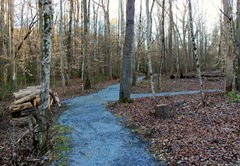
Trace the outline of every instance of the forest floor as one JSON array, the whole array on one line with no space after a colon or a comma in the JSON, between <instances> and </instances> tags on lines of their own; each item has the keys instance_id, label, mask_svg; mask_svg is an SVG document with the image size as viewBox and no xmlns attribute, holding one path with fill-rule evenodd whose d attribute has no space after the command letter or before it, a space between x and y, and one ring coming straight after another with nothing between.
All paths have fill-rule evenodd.
<instances>
[{"instance_id":1,"label":"forest floor","mask_svg":"<svg viewBox=\"0 0 240 166\"><path fill-rule=\"evenodd\" d=\"M240 164L240 104L237 102L232 102L229 100L236 100L240 101L237 94L233 94L232 98L226 97L222 92L206 93L206 96L208 105L205 109L201 104L201 98L200 94L194 94L160 97L156 97L159 104L168 104L171 108L171 118L164 120L155 117L152 113L156 105L150 97L134 99L133 103L121 104L116 103L111 106L113 114L119 117L124 117L126 126L130 127L132 132L139 134L141 138L149 142L149 148L154 157L160 161L165 160L171 165L235 165ZM0 165L11 165L12 161L27 165L36 165L37 162L42 162L44 158L39 152L33 153L34 149L30 146L29 135L21 137L28 129L26 120L14 121L9 119L6 107L14 100L9 96L8 100L0 101L0 111L2 115L0 118ZM161 92L176 91L187 91L199 89L199 84L196 78L175 79L163 78L161 88ZM56 85L57 88L52 87L53 91L58 92L60 99L65 99L87 94L97 91L108 85L119 82L116 80L98 84L89 91L82 93L79 81L74 80L66 89L66 95L61 94L61 83ZM223 77L213 78L203 78L204 89L223 89ZM151 90L147 79L131 88L132 93L149 93ZM54 109L52 113L56 118L64 110Z\"/></svg>"},{"instance_id":2,"label":"forest floor","mask_svg":"<svg viewBox=\"0 0 240 166\"><path fill-rule=\"evenodd\" d=\"M33 148L30 142L30 135L28 132L29 127L28 126L28 122L27 117L19 118L11 118L10 113L7 107L12 103L14 99L13 100L12 94L7 94L6 92L4 99L0 103L0 161L0 165L13 165L13 163L17 163L17 165L43 165L49 162L44 161L44 156L49 158L50 153L44 154L40 151ZM60 99L61 100L72 98L77 96L81 96L89 94L97 91L109 85L115 84L119 81L117 80L108 81L95 84L90 90L84 91L81 90L81 83L78 78L78 80L71 80L69 85L65 87L66 92L67 93L63 94L61 85L61 81L57 82L55 86L51 86L52 92L57 92ZM51 118L52 116L51 122L54 123L62 112L66 109L62 108L53 107L51 110Z\"/></svg>"},{"instance_id":3,"label":"forest floor","mask_svg":"<svg viewBox=\"0 0 240 166\"><path fill-rule=\"evenodd\" d=\"M150 151L157 160L161 161L165 161L170 165L240 165L240 98L239 94L235 93L227 97L221 92L215 92L213 93L206 93L207 107L203 107L200 93L196 94L191 94L171 96L161 97L156 97L158 104L168 104L171 108L171 117L165 120L159 118L155 116L154 112L156 104L151 97L147 97L135 99L132 103L121 104L117 103L111 105L112 112L117 116L125 119L124 124L133 130L132 131L140 135L143 139L148 141L150 146ZM199 90L199 84L198 79L194 78L176 79L163 78L161 88L161 92L165 92ZM218 89L223 90L224 84L223 77L216 77L212 78L203 78L203 84L205 89ZM133 93L150 93L150 88L149 81L146 80L131 89Z\"/></svg>"}]
</instances>

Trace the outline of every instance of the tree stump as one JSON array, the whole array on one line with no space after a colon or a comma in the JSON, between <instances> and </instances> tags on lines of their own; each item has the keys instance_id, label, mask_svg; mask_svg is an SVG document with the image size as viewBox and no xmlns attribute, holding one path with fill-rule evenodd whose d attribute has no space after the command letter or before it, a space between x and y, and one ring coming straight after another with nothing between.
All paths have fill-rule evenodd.
<instances>
[{"instance_id":1,"label":"tree stump","mask_svg":"<svg viewBox=\"0 0 240 166\"><path fill-rule=\"evenodd\" d=\"M156 105L155 110L155 116L161 118L162 119L166 119L170 117L170 110L171 110L169 105L165 104L158 104L160 105Z\"/></svg>"}]
</instances>

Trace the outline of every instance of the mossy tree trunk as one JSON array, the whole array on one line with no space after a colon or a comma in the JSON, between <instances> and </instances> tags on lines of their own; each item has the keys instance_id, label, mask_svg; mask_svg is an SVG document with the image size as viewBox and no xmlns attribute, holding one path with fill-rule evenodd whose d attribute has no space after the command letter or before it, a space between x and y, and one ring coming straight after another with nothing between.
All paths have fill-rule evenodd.
<instances>
[{"instance_id":1,"label":"mossy tree trunk","mask_svg":"<svg viewBox=\"0 0 240 166\"><path fill-rule=\"evenodd\" d=\"M48 106L49 93L50 83L50 73L51 53L51 42L52 22L52 11L51 0L39 0L43 2L43 13L41 13L40 17L43 17L43 26L42 45L43 43L42 52L43 55L42 60L42 68L41 89L41 97L40 104L41 102L40 109L39 118L38 122L39 126L39 144L42 148L46 146L48 141L48 126L47 122Z\"/></svg>"}]
</instances>

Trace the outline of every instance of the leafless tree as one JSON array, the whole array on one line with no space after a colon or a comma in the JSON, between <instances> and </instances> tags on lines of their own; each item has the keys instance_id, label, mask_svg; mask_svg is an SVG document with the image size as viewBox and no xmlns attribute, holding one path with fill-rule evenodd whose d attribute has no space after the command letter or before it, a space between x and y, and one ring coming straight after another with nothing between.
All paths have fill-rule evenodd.
<instances>
[{"instance_id":1,"label":"leafless tree","mask_svg":"<svg viewBox=\"0 0 240 166\"><path fill-rule=\"evenodd\" d=\"M130 89L131 68L131 59L133 46L134 38L134 23L135 5L135 0L129 0L127 1L126 20L126 28L124 45L123 52L123 56L122 65L120 82L120 86L119 101L123 103L128 102L131 100L130 97L130 92L129 87Z\"/></svg>"}]
</instances>

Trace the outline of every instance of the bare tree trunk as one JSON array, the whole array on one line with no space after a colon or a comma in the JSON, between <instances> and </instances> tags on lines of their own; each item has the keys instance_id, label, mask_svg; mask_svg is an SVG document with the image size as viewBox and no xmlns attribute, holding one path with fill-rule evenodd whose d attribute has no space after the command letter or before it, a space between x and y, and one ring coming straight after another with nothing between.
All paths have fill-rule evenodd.
<instances>
[{"instance_id":1,"label":"bare tree trunk","mask_svg":"<svg viewBox=\"0 0 240 166\"><path fill-rule=\"evenodd\" d=\"M16 87L16 65L15 54L14 37L14 0L10 0L8 1L9 9L9 17L10 15L9 23L9 27L10 31L9 35L10 37L9 42L10 42L9 46L10 46L11 67L12 73L11 71L12 78L11 80L14 86L15 85Z\"/></svg>"},{"instance_id":2,"label":"bare tree trunk","mask_svg":"<svg viewBox=\"0 0 240 166\"><path fill-rule=\"evenodd\" d=\"M4 47L5 44L4 43L5 25L5 9L4 5L5 1L3 0L1 0L1 10L0 25L0 34L1 32L0 37L0 55L2 56L0 62L0 68L2 72L1 73L0 79L0 83L6 83L5 74L4 74L5 72L5 68L4 70L5 66L4 68L6 62L3 61L5 61L4 58L5 54Z\"/></svg>"},{"instance_id":3,"label":"bare tree trunk","mask_svg":"<svg viewBox=\"0 0 240 166\"><path fill-rule=\"evenodd\" d=\"M124 20L124 15L123 0L119 0L118 5L119 3L118 19L118 31L119 41L118 39L119 43L118 42L119 46L119 51L118 49L119 53L118 51L120 62L121 62L123 57L123 52L124 36L124 25L125 27ZM120 68L121 69L121 63L118 63L119 64L117 68ZM120 70L118 73L118 75L120 75L120 71L121 72Z\"/></svg>"},{"instance_id":4,"label":"bare tree trunk","mask_svg":"<svg viewBox=\"0 0 240 166\"><path fill-rule=\"evenodd\" d=\"M105 45L106 56L104 57L106 58L105 61L106 65L105 72L109 78L110 79L112 79L112 73L111 52L111 48L110 43L111 45L110 38L110 26L109 9L109 0L107 0L107 5L105 6L103 2L103 0L102 1L102 5L104 13L104 26L105 42L106 42Z\"/></svg>"},{"instance_id":5,"label":"bare tree trunk","mask_svg":"<svg viewBox=\"0 0 240 166\"><path fill-rule=\"evenodd\" d=\"M139 19L138 24L137 39L137 52L136 50L137 58L137 70L139 73L140 69L140 51L141 53L140 49L142 44L142 33L143 35L142 28L142 0L140 2L140 8Z\"/></svg>"},{"instance_id":6,"label":"bare tree trunk","mask_svg":"<svg viewBox=\"0 0 240 166\"><path fill-rule=\"evenodd\" d=\"M62 88L64 95L65 93L65 83L66 81L65 82L64 67L64 63L63 48L63 38L62 25L63 27L62 19L63 15L62 2L63 4L62 0L60 0L60 16L59 31L59 43L60 59L61 74L62 82Z\"/></svg>"},{"instance_id":7,"label":"bare tree trunk","mask_svg":"<svg viewBox=\"0 0 240 166\"><path fill-rule=\"evenodd\" d=\"M236 81L237 79L237 89L239 92L240 88L240 70L239 72L240 66L240 62L239 64L240 60L240 0L237 0L237 17L236 32L236 67L235 65L236 69L235 69L237 73L236 75L237 77Z\"/></svg>"},{"instance_id":8,"label":"bare tree trunk","mask_svg":"<svg viewBox=\"0 0 240 166\"><path fill-rule=\"evenodd\" d=\"M174 61L173 52L172 48L173 49L172 45L174 44L172 44L173 32L172 34L173 28L173 19L172 4L172 0L169 0L169 21L168 36L168 45L169 55L168 53L169 64L167 65L170 65L170 75L173 75L174 70L173 72L174 63L173 63Z\"/></svg>"},{"instance_id":9,"label":"bare tree trunk","mask_svg":"<svg viewBox=\"0 0 240 166\"><path fill-rule=\"evenodd\" d=\"M42 71L41 73L42 69L41 62L40 58L41 59L43 55L42 51L43 49L43 42L42 44L43 38L42 40L43 36L43 16L42 18L43 10L43 0L38 0L38 6L39 10L38 12L39 22L38 27L40 39L40 49L39 54L41 55L37 56L37 62L38 60L37 67L37 83L41 83Z\"/></svg>"},{"instance_id":10,"label":"bare tree trunk","mask_svg":"<svg viewBox=\"0 0 240 166\"><path fill-rule=\"evenodd\" d=\"M152 36L151 38L152 32L152 12L155 0L153 0L152 3L150 10L149 7L149 1L145 1L146 3L146 9L147 25L147 53L148 65L148 69L150 77L150 82L152 94L154 101L156 101L155 96L155 92L153 78L154 77L153 74L152 64L151 55L151 46L152 42L151 40Z\"/></svg>"},{"instance_id":11,"label":"bare tree trunk","mask_svg":"<svg viewBox=\"0 0 240 166\"><path fill-rule=\"evenodd\" d=\"M72 51L73 47L72 40L72 31L73 15L73 0L69 0L70 2L69 17L68 31L67 38L67 44L66 48L67 46L66 54L68 69L67 74L68 72L68 77L70 77L71 79L72 73ZM68 78L66 83L69 84L69 80Z\"/></svg>"},{"instance_id":12,"label":"bare tree trunk","mask_svg":"<svg viewBox=\"0 0 240 166\"><path fill-rule=\"evenodd\" d=\"M136 57L135 44L133 44L132 57L132 65L131 63L132 67L131 66L132 69L132 86L135 86L137 81L136 70Z\"/></svg>"},{"instance_id":13,"label":"bare tree trunk","mask_svg":"<svg viewBox=\"0 0 240 166\"><path fill-rule=\"evenodd\" d=\"M41 92L41 99L40 103L41 103L40 107L39 120L39 130L40 136L39 141L40 147L44 147L47 145L48 137L48 126L47 122L48 106L49 91L50 83L50 73L51 53L51 44L52 16L52 11L51 0L43 0L43 13L41 13L40 17L43 17L43 35L42 40L43 45L42 50L43 55L42 64L42 71Z\"/></svg>"},{"instance_id":14,"label":"bare tree trunk","mask_svg":"<svg viewBox=\"0 0 240 166\"><path fill-rule=\"evenodd\" d=\"M83 11L84 17L84 24L83 43L84 44L83 49L83 54L82 71L82 82L83 80L82 90L87 90L91 88L91 84L89 76L89 63L88 46L88 25L89 23L90 5L87 5L87 0L83 0L83 5L84 13ZM89 0L89 4L90 2L90 0Z\"/></svg>"},{"instance_id":15,"label":"bare tree trunk","mask_svg":"<svg viewBox=\"0 0 240 166\"><path fill-rule=\"evenodd\" d=\"M180 66L179 57L180 57L179 53L180 55L179 51L180 53L179 49L180 41L179 43L178 33L177 35L178 31L176 26L174 29L176 28L176 33L174 30L174 37L175 43L174 43L176 51L175 49L174 53L175 52L174 56L175 54L176 62L176 75L178 79L180 75Z\"/></svg>"},{"instance_id":16,"label":"bare tree trunk","mask_svg":"<svg viewBox=\"0 0 240 166\"><path fill-rule=\"evenodd\" d=\"M129 0L127 1L126 20L126 29L124 46L123 51L123 55L122 66L120 82L120 86L119 101L123 103L132 101L131 100L130 97L130 92L129 90L130 86L131 68L131 61L132 51L134 40L134 22L135 4L135 0Z\"/></svg>"},{"instance_id":17,"label":"bare tree trunk","mask_svg":"<svg viewBox=\"0 0 240 166\"><path fill-rule=\"evenodd\" d=\"M94 27L93 42L93 61L94 65L93 69L94 67L93 76L94 80L93 82L95 85L96 81L97 67L97 48L98 42L97 38L98 22L98 15L97 15L99 7L98 6L96 10L95 5L95 3L93 3L93 13Z\"/></svg>"},{"instance_id":18,"label":"bare tree trunk","mask_svg":"<svg viewBox=\"0 0 240 166\"><path fill-rule=\"evenodd\" d=\"M202 103L205 108L206 105L205 92L204 92L202 80L201 76L201 72L200 68L199 59L197 51L197 47L196 46L194 33L193 30L194 32L193 24L192 9L191 0L189 0L189 11L190 25L190 29L191 33L192 43L195 59L196 64L197 72L198 77L200 86L201 89L200 89L202 97Z\"/></svg>"},{"instance_id":19,"label":"bare tree trunk","mask_svg":"<svg viewBox=\"0 0 240 166\"><path fill-rule=\"evenodd\" d=\"M183 46L182 50L183 48L182 54L183 52L182 59L182 74L185 75L187 73L189 64L189 59L188 55L187 46L186 40L187 34L186 35L187 31L187 27L186 24L185 17L187 13L187 7L184 11L184 12L182 20L182 26L183 42Z\"/></svg>"},{"instance_id":20,"label":"bare tree trunk","mask_svg":"<svg viewBox=\"0 0 240 166\"><path fill-rule=\"evenodd\" d=\"M226 66L225 75L226 73L225 82L225 92L228 92L235 88L233 87L234 75L233 68L234 56L234 48L233 35L232 18L233 20L232 11L232 5L233 5L231 0L223 0L224 14L224 29L225 27L224 36L224 40L226 45L225 54Z\"/></svg>"},{"instance_id":21,"label":"bare tree trunk","mask_svg":"<svg viewBox=\"0 0 240 166\"><path fill-rule=\"evenodd\" d=\"M165 63L166 59L165 42L165 0L163 0L162 3L162 11L161 26L161 49L160 64L158 78L158 88L160 91L161 87L162 77L163 70L166 71L166 67Z\"/></svg>"}]
</instances>

